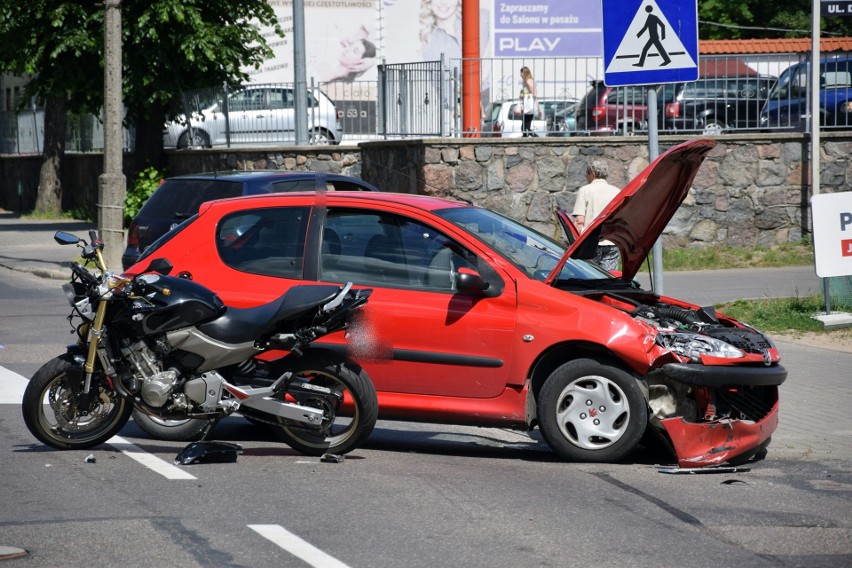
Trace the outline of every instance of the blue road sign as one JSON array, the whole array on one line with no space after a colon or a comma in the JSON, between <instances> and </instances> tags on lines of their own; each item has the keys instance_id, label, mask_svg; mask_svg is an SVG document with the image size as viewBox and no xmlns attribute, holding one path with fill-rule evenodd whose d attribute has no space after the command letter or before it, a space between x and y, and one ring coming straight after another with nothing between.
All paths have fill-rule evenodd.
<instances>
[{"instance_id":1,"label":"blue road sign","mask_svg":"<svg viewBox=\"0 0 852 568\"><path fill-rule=\"evenodd\" d=\"M602 6L604 69L604 81L607 86L640 85L693 81L698 78L698 33L697 0L601 0Z\"/></svg>"}]
</instances>

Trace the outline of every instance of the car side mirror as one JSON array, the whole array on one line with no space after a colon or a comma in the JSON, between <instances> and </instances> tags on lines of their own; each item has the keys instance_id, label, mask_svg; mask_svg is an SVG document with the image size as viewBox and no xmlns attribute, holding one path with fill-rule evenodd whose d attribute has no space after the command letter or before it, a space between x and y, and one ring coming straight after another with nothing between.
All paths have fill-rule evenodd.
<instances>
[{"instance_id":1,"label":"car side mirror","mask_svg":"<svg viewBox=\"0 0 852 568\"><path fill-rule=\"evenodd\" d=\"M480 295L488 289L488 283L484 282L480 274L476 271L470 268L462 267L458 269L456 280L456 289L460 292L468 294Z\"/></svg>"}]
</instances>

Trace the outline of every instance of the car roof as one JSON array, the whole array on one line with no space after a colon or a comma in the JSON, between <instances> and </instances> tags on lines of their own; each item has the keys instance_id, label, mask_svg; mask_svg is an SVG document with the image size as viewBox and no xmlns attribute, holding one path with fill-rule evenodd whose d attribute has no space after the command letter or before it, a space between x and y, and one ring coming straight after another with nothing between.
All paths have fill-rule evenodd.
<instances>
[{"instance_id":1,"label":"car roof","mask_svg":"<svg viewBox=\"0 0 852 568\"><path fill-rule=\"evenodd\" d=\"M251 171L240 170L240 171L211 172L168 177L167 180L212 180L239 183L249 187L261 187L265 185L284 180L294 181L307 180L314 180L321 177L326 180L353 183L371 191L378 192L378 188L368 182L356 177L341 174L307 171L249 170Z\"/></svg>"},{"instance_id":2,"label":"car roof","mask_svg":"<svg viewBox=\"0 0 852 568\"><path fill-rule=\"evenodd\" d=\"M450 208L472 207L472 205L461 201L431 196L401 193L377 192L328 192L323 194L323 200L326 204L335 206L381 204L396 204L426 211L434 211ZM207 206L214 210L219 208L232 209L242 209L270 207L301 204L306 205L314 203L317 199L319 194L311 191L301 192L277 193L242 196L207 202Z\"/></svg>"},{"instance_id":3,"label":"car roof","mask_svg":"<svg viewBox=\"0 0 852 568\"><path fill-rule=\"evenodd\" d=\"M201 179L205 180L216 179L228 181L246 181L267 180L290 179L313 179L319 175L323 175L330 179L358 179L339 174L325 173L309 171L289 171L267 170L235 170L233 171L208 172L168 177L168 179Z\"/></svg>"}]
</instances>

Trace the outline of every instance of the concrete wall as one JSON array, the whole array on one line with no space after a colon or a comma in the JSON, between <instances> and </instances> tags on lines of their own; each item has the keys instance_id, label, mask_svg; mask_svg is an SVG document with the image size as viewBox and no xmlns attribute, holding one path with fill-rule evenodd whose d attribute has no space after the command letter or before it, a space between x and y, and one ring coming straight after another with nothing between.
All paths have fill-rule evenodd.
<instances>
[{"instance_id":1,"label":"concrete wall","mask_svg":"<svg viewBox=\"0 0 852 568\"><path fill-rule=\"evenodd\" d=\"M581 137L573 138L495 139L441 139L377 141L354 146L231 150L177 151L168 154L171 175L218 170L257 169L325 171L361 177L384 190L450 197L492 208L551 235L560 235L553 213L555 206L571 211L577 188L584 183L586 160L596 156L610 163L610 182L622 187L648 164L647 139L640 137ZM742 134L718 136L719 142L700 169L689 195L663 236L668 247L720 243L736 246L768 246L797 240L810 233L808 203L809 189L808 138L800 134ZM852 133L822 133L821 192L852 191ZM39 157L3 156L0 160L0 208L17 211L17 180L22 180L24 211L33 208L38 180ZM63 170L66 209L95 204L101 161L100 155L80 154L67 156ZM660 152L688 137L660 137ZM130 185L133 174L126 173Z\"/></svg>"}]
</instances>

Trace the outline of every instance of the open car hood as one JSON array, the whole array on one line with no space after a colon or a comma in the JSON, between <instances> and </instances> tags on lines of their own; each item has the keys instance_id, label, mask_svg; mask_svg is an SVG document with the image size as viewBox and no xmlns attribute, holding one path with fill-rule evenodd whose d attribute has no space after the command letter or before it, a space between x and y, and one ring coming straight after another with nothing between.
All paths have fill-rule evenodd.
<instances>
[{"instance_id":1,"label":"open car hood","mask_svg":"<svg viewBox=\"0 0 852 568\"><path fill-rule=\"evenodd\" d=\"M621 278L628 281L633 280L657 240L687 195L699 167L716 142L709 139L696 139L677 145L660 156L629 183L620 192L582 234L578 235L564 214L559 215L570 241L575 236L562 258L544 282L552 284L569 258L590 259L594 257L599 240L606 239L612 241L620 250L622 267Z\"/></svg>"}]
</instances>

